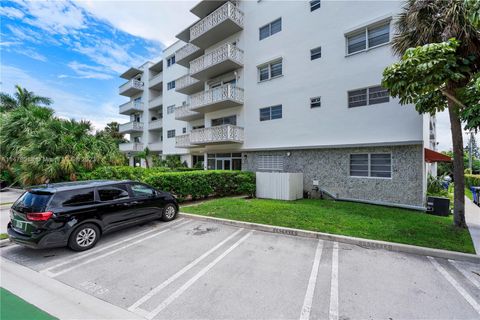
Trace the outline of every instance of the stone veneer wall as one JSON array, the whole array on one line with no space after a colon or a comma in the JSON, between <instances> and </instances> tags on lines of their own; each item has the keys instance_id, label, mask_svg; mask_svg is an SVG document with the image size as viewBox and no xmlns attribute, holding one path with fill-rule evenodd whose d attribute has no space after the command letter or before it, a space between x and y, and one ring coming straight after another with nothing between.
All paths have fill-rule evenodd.
<instances>
[{"instance_id":1,"label":"stone veneer wall","mask_svg":"<svg viewBox=\"0 0 480 320\"><path fill-rule=\"evenodd\" d=\"M319 180L319 187L340 198L374 201L396 204L424 207L425 203L423 189L423 145L407 145L405 146L366 147L317 149L245 152L243 170L258 171L256 157L259 155L272 154L284 156L284 172L302 172L304 176L304 191L312 191L312 180ZM349 177L349 155L353 153L392 153L392 179ZM289 151L291 156L286 156Z\"/></svg>"}]
</instances>

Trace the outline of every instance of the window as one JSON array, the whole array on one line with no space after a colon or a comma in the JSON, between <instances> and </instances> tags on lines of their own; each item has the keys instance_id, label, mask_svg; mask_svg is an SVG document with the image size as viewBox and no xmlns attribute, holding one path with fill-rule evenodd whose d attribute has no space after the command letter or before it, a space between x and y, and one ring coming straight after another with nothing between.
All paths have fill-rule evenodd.
<instances>
[{"instance_id":1,"label":"window","mask_svg":"<svg viewBox=\"0 0 480 320\"><path fill-rule=\"evenodd\" d=\"M242 170L242 153L218 153L216 154L207 154L207 170Z\"/></svg>"},{"instance_id":2,"label":"window","mask_svg":"<svg viewBox=\"0 0 480 320\"><path fill-rule=\"evenodd\" d=\"M314 98L310 98L310 107L313 108L321 107L321 97L312 97Z\"/></svg>"},{"instance_id":3,"label":"window","mask_svg":"<svg viewBox=\"0 0 480 320\"><path fill-rule=\"evenodd\" d=\"M184 127L182 129L182 133L185 134L187 129L188 128Z\"/></svg>"},{"instance_id":4,"label":"window","mask_svg":"<svg viewBox=\"0 0 480 320\"><path fill-rule=\"evenodd\" d=\"M311 60L313 60L321 58L321 47L316 47L318 48L311 49L310 52L311 56Z\"/></svg>"},{"instance_id":5,"label":"window","mask_svg":"<svg viewBox=\"0 0 480 320\"><path fill-rule=\"evenodd\" d=\"M261 155L257 156L257 169L260 170L282 171L284 166L284 157L279 155Z\"/></svg>"},{"instance_id":6,"label":"window","mask_svg":"<svg viewBox=\"0 0 480 320\"><path fill-rule=\"evenodd\" d=\"M282 76L283 72L282 60L277 60L277 61L269 63L265 65L258 67L259 79L259 81L263 81L271 79L277 77Z\"/></svg>"},{"instance_id":7,"label":"window","mask_svg":"<svg viewBox=\"0 0 480 320\"><path fill-rule=\"evenodd\" d=\"M102 187L98 188L98 194L101 202L102 201L107 201L125 199L129 198L129 195L125 185L116 185L114 186Z\"/></svg>"},{"instance_id":8,"label":"window","mask_svg":"<svg viewBox=\"0 0 480 320\"><path fill-rule=\"evenodd\" d=\"M273 106L260 109L260 121L264 121L277 119L281 119L282 117L282 105L276 105L278 106Z\"/></svg>"},{"instance_id":9,"label":"window","mask_svg":"<svg viewBox=\"0 0 480 320\"><path fill-rule=\"evenodd\" d=\"M175 88L175 80L173 81L171 81L167 83L167 90L170 90Z\"/></svg>"},{"instance_id":10,"label":"window","mask_svg":"<svg viewBox=\"0 0 480 320\"><path fill-rule=\"evenodd\" d=\"M259 29L259 39L262 40L276 33L280 32L282 27L282 23L281 18L278 18L278 19L264 26Z\"/></svg>"},{"instance_id":11,"label":"window","mask_svg":"<svg viewBox=\"0 0 480 320\"><path fill-rule=\"evenodd\" d=\"M310 11L312 12L320 8L321 6L321 1L319 0L314 0L310 1Z\"/></svg>"},{"instance_id":12,"label":"window","mask_svg":"<svg viewBox=\"0 0 480 320\"><path fill-rule=\"evenodd\" d=\"M173 65L174 63L175 65L175 55L173 55L167 58L167 67L169 67Z\"/></svg>"},{"instance_id":13,"label":"window","mask_svg":"<svg viewBox=\"0 0 480 320\"><path fill-rule=\"evenodd\" d=\"M43 193L25 192L12 206L14 209L18 207L19 208L26 207L34 212L39 212L43 211L52 197L52 193Z\"/></svg>"},{"instance_id":14,"label":"window","mask_svg":"<svg viewBox=\"0 0 480 320\"><path fill-rule=\"evenodd\" d=\"M169 105L171 106L167 106L167 114L171 114L175 112L175 105Z\"/></svg>"},{"instance_id":15,"label":"window","mask_svg":"<svg viewBox=\"0 0 480 320\"><path fill-rule=\"evenodd\" d=\"M390 21L381 25L371 26L358 30L347 36L347 54L351 54L357 52L369 49L382 44L390 42Z\"/></svg>"},{"instance_id":16,"label":"window","mask_svg":"<svg viewBox=\"0 0 480 320\"><path fill-rule=\"evenodd\" d=\"M391 154L387 153L378 153L373 154L350 154L350 176L355 177L366 177L387 178L391 178L392 173L391 160Z\"/></svg>"},{"instance_id":17,"label":"window","mask_svg":"<svg viewBox=\"0 0 480 320\"><path fill-rule=\"evenodd\" d=\"M236 115L232 115L232 116L225 117L214 119L211 120L211 126L217 126L229 124L232 125L236 125Z\"/></svg>"},{"instance_id":18,"label":"window","mask_svg":"<svg viewBox=\"0 0 480 320\"><path fill-rule=\"evenodd\" d=\"M74 206L90 204L94 202L94 188L89 188L91 189L76 190L60 192L55 195L53 202L53 206Z\"/></svg>"},{"instance_id":19,"label":"window","mask_svg":"<svg viewBox=\"0 0 480 320\"><path fill-rule=\"evenodd\" d=\"M349 108L369 105L382 103L389 102L389 95L388 90L380 86L372 87L350 91L348 93L348 106Z\"/></svg>"},{"instance_id":20,"label":"window","mask_svg":"<svg viewBox=\"0 0 480 320\"><path fill-rule=\"evenodd\" d=\"M131 187L132 192L134 197L141 197L145 198L147 197L151 197L155 195L155 190L142 184L132 184Z\"/></svg>"},{"instance_id":21,"label":"window","mask_svg":"<svg viewBox=\"0 0 480 320\"><path fill-rule=\"evenodd\" d=\"M167 138L174 138L175 136L175 130L168 130L167 133Z\"/></svg>"}]
</instances>

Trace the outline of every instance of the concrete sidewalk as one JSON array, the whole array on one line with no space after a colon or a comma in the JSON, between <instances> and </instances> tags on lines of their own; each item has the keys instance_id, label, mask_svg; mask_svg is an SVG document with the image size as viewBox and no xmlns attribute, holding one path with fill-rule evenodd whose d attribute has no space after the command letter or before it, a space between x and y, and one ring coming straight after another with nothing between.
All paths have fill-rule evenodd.
<instances>
[{"instance_id":1,"label":"concrete sidewalk","mask_svg":"<svg viewBox=\"0 0 480 320\"><path fill-rule=\"evenodd\" d=\"M0 286L4 288L44 311L60 319L143 319L135 314L67 285L63 283L8 260L1 257L0 263L1 271Z\"/></svg>"},{"instance_id":2,"label":"concrete sidewalk","mask_svg":"<svg viewBox=\"0 0 480 320\"><path fill-rule=\"evenodd\" d=\"M469 198L465 197L465 217L468 228L471 235L472 239L475 249L477 255L480 255L480 207L474 204Z\"/></svg>"}]
</instances>

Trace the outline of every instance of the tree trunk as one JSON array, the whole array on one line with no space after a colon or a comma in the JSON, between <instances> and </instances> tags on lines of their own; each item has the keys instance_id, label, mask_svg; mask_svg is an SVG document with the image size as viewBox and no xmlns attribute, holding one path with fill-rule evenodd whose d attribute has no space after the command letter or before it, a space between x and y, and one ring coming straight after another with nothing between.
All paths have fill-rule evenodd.
<instances>
[{"instance_id":1,"label":"tree trunk","mask_svg":"<svg viewBox=\"0 0 480 320\"><path fill-rule=\"evenodd\" d=\"M458 114L458 106L452 99L448 99L448 108L450 120L452 138L453 154L453 169L454 191L454 225L462 228L466 228L465 215L465 196L464 165L463 142L462 124Z\"/></svg>"}]
</instances>

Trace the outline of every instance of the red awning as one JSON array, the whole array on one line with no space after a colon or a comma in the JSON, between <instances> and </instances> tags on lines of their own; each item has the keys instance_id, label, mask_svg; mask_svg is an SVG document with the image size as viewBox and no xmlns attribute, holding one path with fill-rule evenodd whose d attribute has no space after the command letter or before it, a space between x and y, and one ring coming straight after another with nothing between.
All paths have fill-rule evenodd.
<instances>
[{"instance_id":1,"label":"red awning","mask_svg":"<svg viewBox=\"0 0 480 320\"><path fill-rule=\"evenodd\" d=\"M425 161L429 163L436 162L452 162L452 158L446 155L432 150L427 148L424 149L425 157Z\"/></svg>"}]
</instances>

